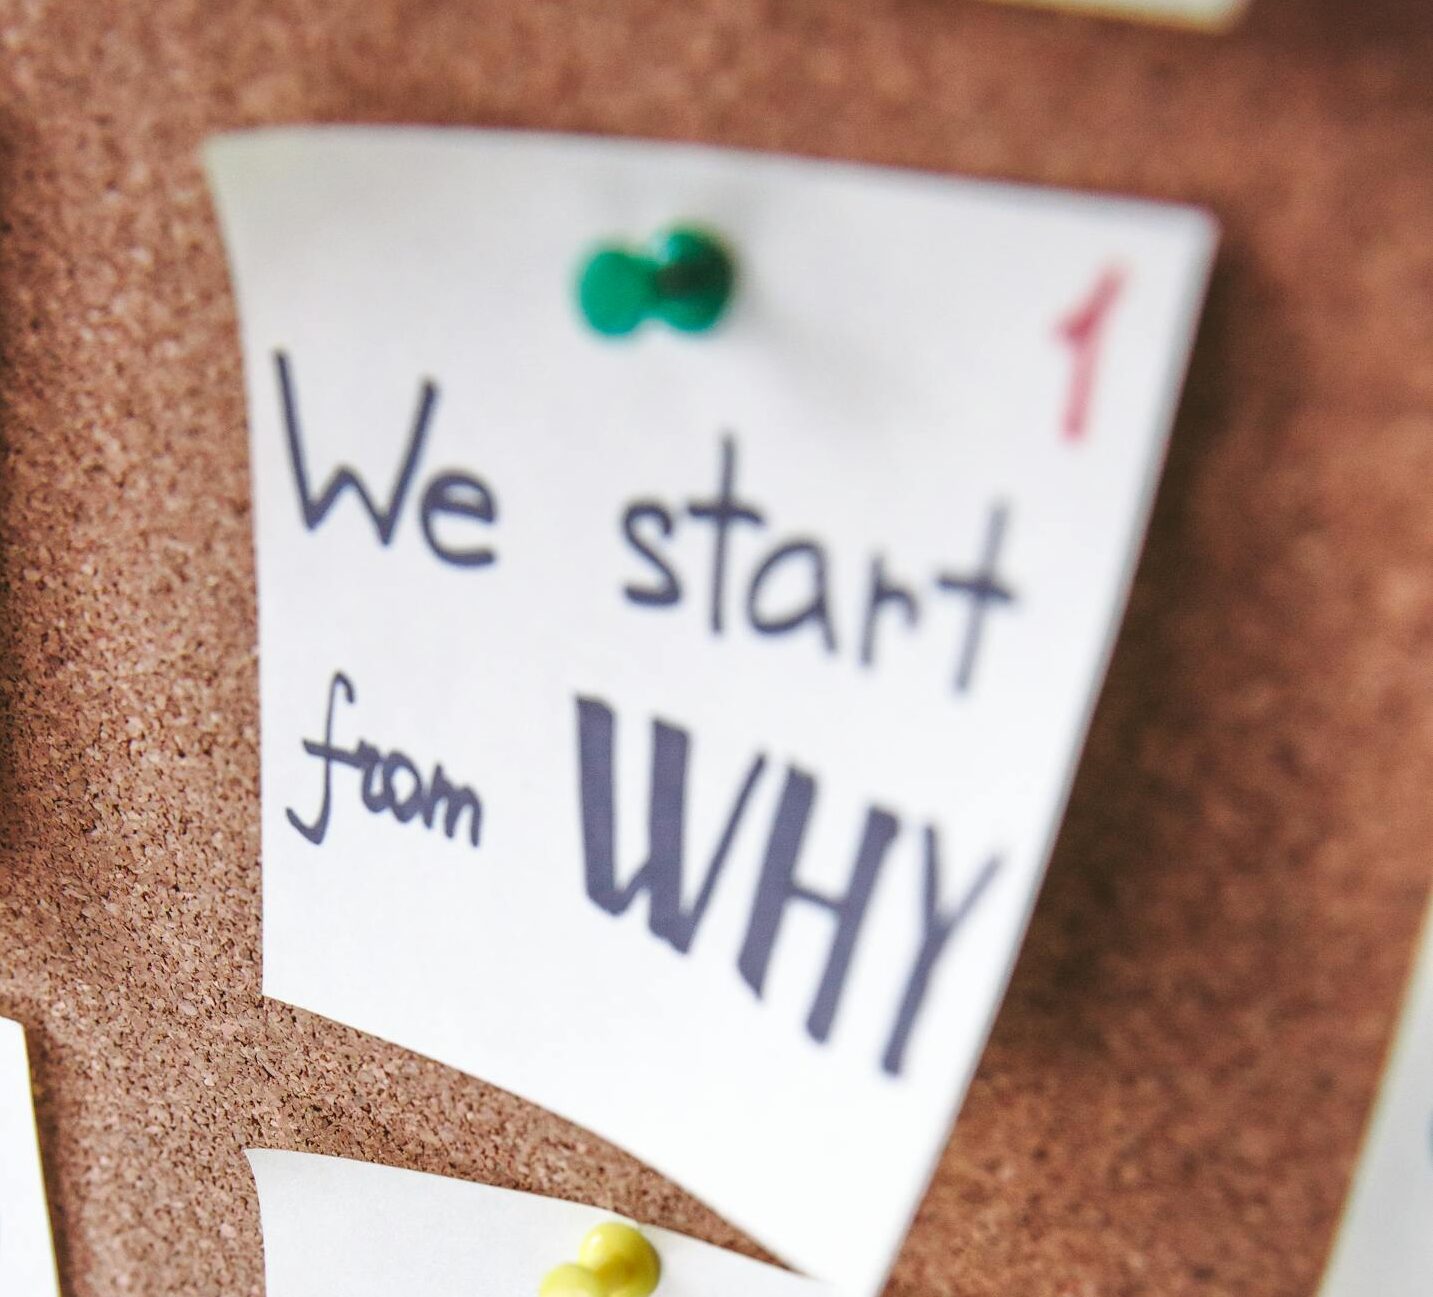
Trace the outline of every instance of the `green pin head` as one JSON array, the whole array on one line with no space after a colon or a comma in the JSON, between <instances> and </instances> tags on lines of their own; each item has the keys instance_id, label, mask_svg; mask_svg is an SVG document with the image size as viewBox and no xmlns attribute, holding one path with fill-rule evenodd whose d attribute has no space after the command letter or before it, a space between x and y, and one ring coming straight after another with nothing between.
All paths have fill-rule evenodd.
<instances>
[{"instance_id":1,"label":"green pin head","mask_svg":"<svg viewBox=\"0 0 1433 1297\"><path fill-rule=\"evenodd\" d=\"M733 262L722 242L711 234L691 228L674 228L657 237L642 253L608 245L598 249L588 258L579 277L577 293L581 314L596 332L611 337L627 335L648 319L657 318L683 332L702 332L716 325L730 301L735 276Z\"/></svg>"}]
</instances>

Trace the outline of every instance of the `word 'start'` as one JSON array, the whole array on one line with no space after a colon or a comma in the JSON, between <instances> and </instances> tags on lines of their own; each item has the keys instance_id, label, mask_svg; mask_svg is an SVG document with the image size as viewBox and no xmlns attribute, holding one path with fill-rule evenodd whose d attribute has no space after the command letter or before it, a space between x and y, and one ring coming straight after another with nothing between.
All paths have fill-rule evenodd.
<instances>
[{"instance_id":1,"label":"word 'start'","mask_svg":"<svg viewBox=\"0 0 1433 1297\"><path fill-rule=\"evenodd\" d=\"M260 600L264 990L472 1072L611 1137L688 1187L792 1264L862 1295L879 1288L941 1149L994 1017L1056 828L1138 551L1213 249L1213 222L1196 210L698 148L496 132L295 129L223 138L208 154L241 313L249 405ZM592 248L684 224L712 230L732 251L738 277L728 315L696 337L651 323L620 342L595 335L576 308L575 279Z\"/></svg>"},{"instance_id":2,"label":"word 'start'","mask_svg":"<svg viewBox=\"0 0 1433 1297\"><path fill-rule=\"evenodd\" d=\"M300 1152L250 1149L247 1154L257 1185L262 1223L267 1297L390 1297L396 1293L419 1293L426 1297L535 1297L543 1276L556 1265L572 1259L589 1228L617 1218L594 1207L420 1172ZM832 1291L809 1279L670 1231L643 1228L662 1260L658 1297L830 1297Z\"/></svg>"},{"instance_id":3,"label":"word 'start'","mask_svg":"<svg viewBox=\"0 0 1433 1297\"><path fill-rule=\"evenodd\" d=\"M1430 913L1401 1025L1374 1114L1348 1206L1323 1287L1322 1297L1424 1297L1433 1292L1433 917Z\"/></svg>"},{"instance_id":4,"label":"word 'start'","mask_svg":"<svg viewBox=\"0 0 1433 1297\"><path fill-rule=\"evenodd\" d=\"M23 1027L12 1020L0 1019L0 1292L6 1297L58 1297L58 1282L33 1108L32 1087Z\"/></svg>"}]
</instances>

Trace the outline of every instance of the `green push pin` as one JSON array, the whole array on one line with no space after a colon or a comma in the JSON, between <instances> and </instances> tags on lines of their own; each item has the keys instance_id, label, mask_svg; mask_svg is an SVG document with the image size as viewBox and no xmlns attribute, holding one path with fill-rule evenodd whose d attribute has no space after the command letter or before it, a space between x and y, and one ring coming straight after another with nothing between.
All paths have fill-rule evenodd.
<instances>
[{"instance_id":1,"label":"green push pin","mask_svg":"<svg viewBox=\"0 0 1433 1297\"><path fill-rule=\"evenodd\" d=\"M675 228L657 237L646 251L638 252L606 245L592 254L583 267L577 286L578 303L584 318L596 332L611 337L627 335L648 319L656 318L681 331L697 333L714 327L730 301L735 275L731 257L721 242L711 234L691 228Z\"/></svg>"}]
</instances>

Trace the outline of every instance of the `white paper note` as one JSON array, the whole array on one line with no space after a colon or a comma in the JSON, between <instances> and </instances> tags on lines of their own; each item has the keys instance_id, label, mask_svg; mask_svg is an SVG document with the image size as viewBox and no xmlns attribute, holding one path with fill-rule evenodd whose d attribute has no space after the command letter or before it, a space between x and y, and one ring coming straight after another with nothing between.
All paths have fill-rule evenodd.
<instances>
[{"instance_id":1,"label":"white paper note","mask_svg":"<svg viewBox=\"0 0 1433 1297\"><path fill-rule=\"evenodd\" d=\"M295 130L225 138L208 155L240 304L249 401L260 593L265 991L484 1076L615 1139L708 1201L794 1266L863 1294L879 1288L944 1142L1000 998L1053 836L1135 558L1212 252L1212 222L1192 210L721 151L498 132ZM572 281L596 240L643 240L680 219L707 224L733 247L741 282L728 320L706 337L650 327L619 343L594 336L574 310Z\"/></svg>"},{"instance_id":2,"label":"white paper note","mask_svg":"<svg viewBox=\"0 0 1433 1297\"><path fill-rule=\"evenodd\" d=\"M1426 1297L1433 1292L1433 923L1429 923L1401 1024L1345 1217L1322 1290L1322 1297Z\"/></svg>"},{"instance_id":3,"label":"white paper note","mask_svg":"<svg viewBox=\"0 0 1433 1297\"><path fill-rule=\"evenodd\" d=\"M257 1183L262 1223L267 1297L392 1297L396 1294L420 1294L424 1297L535 1297L544 1274L558 1264L575 1261L582 1236L596 1224L623 1218L597 1208L420 1172L311 1154L272 1150L250 1150L247 1154ZM656 1297L827 1297L831 1291L811 1280L668 1230L641 1227L660 1255L663 1270Z\"/></svg>"},{"instance_id":4,"label":"white paper note","mask_svg":"<svg viewBox=\"0 0 1433 1297\"><path fill-rule=\"evenodd\" d=\"M0 1293L7 1297L58 1297L58 1283L33 1109L32 1088L23 1028L16 1022L0 1018Z\"/></svg>"}]
</instances>

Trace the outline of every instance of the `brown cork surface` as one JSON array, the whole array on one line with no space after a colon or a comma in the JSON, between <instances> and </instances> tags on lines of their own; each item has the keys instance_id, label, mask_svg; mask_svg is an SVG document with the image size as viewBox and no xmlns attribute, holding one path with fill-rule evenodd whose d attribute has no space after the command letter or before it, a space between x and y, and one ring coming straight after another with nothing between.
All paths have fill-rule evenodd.
<instances>
[{"instance_id":1,"label":"brown cork surface","mask_svg":"<svg viewBox=\"0 0 1433 1297\"><path fill-rule=\"evenodd\" d=\"M28 1027L62 1278L70 1296L261 1292L261 1237L243 1146L264 1144L382 1161L589 1201L738 1247L750 1247L703 1206L600 1140L504 1093L356 1032L261 998L255 609L240 361L226 265L195 152L209 132L249 124L318 120L500 124L697 140L1201 201L1221 216L1226 237L1147 552L1057 853L1016 977L962 1118L894 1274L890 1296L1309 1297L1329 1245L1429 885L1433 813L1433 27L1425 0L1258 0L1238 31L1220 38L951 0L453 0L449 3L0 0L0 1010Z\"/></svg>"}]
</instances>

